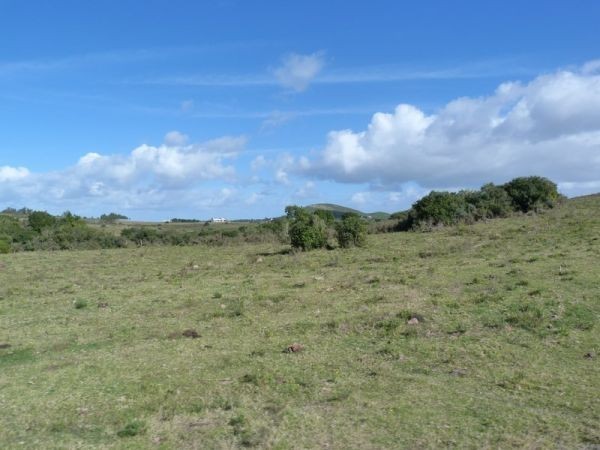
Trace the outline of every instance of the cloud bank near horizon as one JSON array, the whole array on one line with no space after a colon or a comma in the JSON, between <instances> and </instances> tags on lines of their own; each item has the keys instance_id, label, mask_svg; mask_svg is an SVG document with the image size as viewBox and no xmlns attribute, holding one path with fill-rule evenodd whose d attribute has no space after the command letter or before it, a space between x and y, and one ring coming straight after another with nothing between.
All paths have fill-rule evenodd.
<instances>
[{"instance_id":1,"label":"cloud bank near horizon","mask_svg":"<svg viewBox=\"0 0 600 450\"><path fill-rule=\"evenodd\" d=\"M368 183L390 188L406 182L416 182L427 188L471 186L491 181L502 181L519 175L542 174L570 188L598 183L600 179L600 62L593 61L576 70L563 70L539 76L527 84L516 82L504 82L489 96L475 98L463 97L450 102L429 116L414 105L399 104L393 113L377 112L363 131L339 130L329 132L325 146L315 157L298 161L305 174L342 183Z\"/></svg>"},{"instance_id":2,"label":"cloud bank near horizon","mask_svg":"<svg viewBox=\"0 0 600 450\"><path fill-rule=\"evenodd\" d=\"M104 155L94 152L87 153L78 160L76 164L63 170L45 173L34 173L23 167L0 166L0 201L13 201L41 203L52 207L60 205L66 208L91 202L117 208L170 208L180 199L199 205L219 205L219 200L231 195L232 189L201 189L205 182L217 180L233 184L236 180L236 170L231 163L245 147L246 138L227 136L196 144L188 143L188 137L180 132L173 131L166 134L164 142L157 146L143 144L134 149L127 155Z\"/></svg>"},{"instance_id":3,"label":"cloud bank near horizon","mask_svg":"<svg viewBox=\"0 0 600 450\"><path fill-rule=\"evenodd\" d=\"M486 96L457 98L430 114L412 104L399 104L393 112L376 112L362 131L330 130L323 146L312 152L282 152L274 158L258 154L252 162L241 158L247 143L246 136L227 136L200 143L190 143L187 135L171 130L160 145L142 144L126 155L86 153L72 166L52 172L36 173L27 167L0 165L0 203L15 206L36 204L51 208L77 209L83 205L97 209L171 211L177 204L204 209L217 208L229 202L249 211L274 201L276 190L279 199L316 200L319 189L315 182L357 187L347 197L347 202L377 209L397 210L432 189L451 189L477 187L488 181L502 182L520 175L543 175L558 183L561 190L568 195L600 191L600 61L592 61L582 66L540 75L527 83L512 81L500 84L494 92ZM323 65L323 54L298 55L282 61L280 83L296 92L306 89Z\"/></svg>"}]
</instances>

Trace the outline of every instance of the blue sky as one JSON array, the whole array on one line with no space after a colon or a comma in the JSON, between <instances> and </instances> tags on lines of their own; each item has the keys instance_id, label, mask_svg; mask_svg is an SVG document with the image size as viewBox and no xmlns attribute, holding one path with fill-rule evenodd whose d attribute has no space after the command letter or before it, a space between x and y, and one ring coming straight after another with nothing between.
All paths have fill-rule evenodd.
<instances>
[{"instance_id":1,"label":"blue sky","mask_svg":"<svg viewBox=\"0 0 600 450\"><path fill-rule=\"evenodd\" d=\"M432 189L475 188L488 181L503 182L514 176L536 174L551 177L568 196L600 191L600 28L600 3L593 1L565 2L391 1L162 1L0 1L0 207L25 205L58 213L68 209L85 216L117 211L138 219L164 219L172 217L261 217L281 215L284 205L335 202L365 210L401 211Z\"/></svg>"}]
</instances>

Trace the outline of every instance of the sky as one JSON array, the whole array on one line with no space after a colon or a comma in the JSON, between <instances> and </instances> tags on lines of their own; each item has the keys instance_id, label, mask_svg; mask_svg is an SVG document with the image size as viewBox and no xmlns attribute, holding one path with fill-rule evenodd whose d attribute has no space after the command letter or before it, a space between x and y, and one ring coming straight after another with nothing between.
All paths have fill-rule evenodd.
<instances>
[{"instance_id":1,"label":"sky","mask_svg":"<svg viewBox=\"0 0 600 450\"><path fill-rule=\"evenodd\" d=\"M0 0L0 208L25 206L57 214L67 210L89 217L114 211L139 220L224 217L232 219L280 216L289 204L336 203L367 211L402 211L431 190L476 189L487 182L502 183L518 176L540 175L552 179L567 197L600 192L600 5L596 0L564 1L354 1L182 0L54 1Z\"/></svg>"}]
</instances>

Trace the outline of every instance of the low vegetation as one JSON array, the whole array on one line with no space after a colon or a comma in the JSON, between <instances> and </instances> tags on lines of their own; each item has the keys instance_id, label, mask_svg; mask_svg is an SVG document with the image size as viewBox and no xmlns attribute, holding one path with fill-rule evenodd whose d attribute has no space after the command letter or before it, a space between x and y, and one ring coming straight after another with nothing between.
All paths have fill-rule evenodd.
<instances>
[{"instance_id":1,"label":"low vegetation","mask_svg":"<svg viewBox=\"0 0 600 450\"><path fill-rule=\"evenodd\" d=\"M172 219L170 224L120 224L128 217L116 213L104 214L98 219L85 219L67 212L58 218L42 211L6 209L0 216L0 254L24 250L57 250L115 248L154 245L210 245L239 244L243 242L270 242L291 243L293 248L305 250L366 245L366 233L375 233L430 229L434 227L453 225L509 216L516 213L538 212L553 207L562 199L554 183L542 177L524 177L515 179L501 186L486 184L479 191L432 192L415 203L410 210L393 214L387 220L379 213L374 213L378 218L367 219L364 213L330 204L314 205L307 207L287 206L285 217L256 223L212 224L192 219Z\"/></svg>"},{"instance_id":2,"label":"low vegetation","mask_svg":"<svg viewBox=\"0 0 600 450\"><path fill-rule=\"evenodd\" d=\"M506 219L446 226L432 233L395 233L370 235L368 247L288 253L289 245L275 241L219 246L142 247L56 252L23 252L0 257L0 448L595 448L600 445L600 364L600 289L597 263L600 258L600 196L566 201L563 206L531 215L510 215ZM267 223L271 233L285 232L285 223Z\"/></svg>"}]
</instances>

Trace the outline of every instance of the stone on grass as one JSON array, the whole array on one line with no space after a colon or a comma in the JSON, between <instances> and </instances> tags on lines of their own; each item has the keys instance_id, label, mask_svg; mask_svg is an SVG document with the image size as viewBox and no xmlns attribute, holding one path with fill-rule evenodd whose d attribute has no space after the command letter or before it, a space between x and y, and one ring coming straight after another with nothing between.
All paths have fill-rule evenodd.
<instances>
[{"instance_id":1,"label":"stone on grass","mask_svg":"<svg viewBox=\"0 0 600 450\"><path fill-rule=\"evenodd\" d=\"M195 330L191 329L186 329L188 330L183 331L182 335L185 337L193 338L194 339L200 337L199 333Z\"/></svg>"},{"instance_id":2,"label":"stone on grass","mask_svg":"<svg viewBox=\"0 0 600 450\"><path fill-rule=\"evenodd\" d=\"M302 344L296 343L294 343L290 345L283 351L286 353L296 353L300 352L304 350L304 346Z\"/></svg>"}]
</instances>

